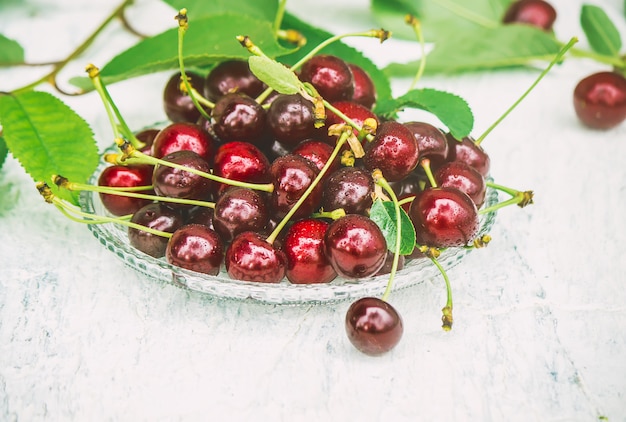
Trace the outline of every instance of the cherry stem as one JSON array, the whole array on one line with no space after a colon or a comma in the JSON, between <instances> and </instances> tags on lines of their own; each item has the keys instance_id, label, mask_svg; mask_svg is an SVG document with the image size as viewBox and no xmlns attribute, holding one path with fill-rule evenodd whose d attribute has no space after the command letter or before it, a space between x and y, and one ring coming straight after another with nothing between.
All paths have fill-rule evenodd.
<instances>
[{"instance_id":1,"label":"cherry stem","mask_svg":"<svg viewBox=\"0 0 626 422\"><path fill-rule=\"evenodd\" d=\"M48 82L60 92L60 93L68 95L81 95L85 93L83 90L75 93L68 93L63 91L56 83L56 77L66 65L75 59L87 49L104 29L107 25L117 17L121 15L126 7L134 2L134 0L124 0L94 31L91 35L86 38L77 48L64 59L54 64L53 70L39 79L11 92L15 94L32 90L36 86L44 82Z\"/></svg>"},{"instance_id":2,"label":"cherry stem","mask_svg":"<svg viewBox=\"0 0 626 422\"><path fill-rule=\"evenodd\" d=\"M415 33L419 43L421 52L419 67L417 72L409 88L409 91L415 88L418 82L421 78L424 72L426 63L426 59L425 42L423 37L423 33L421 27L421 22L414 16L409 14L405 18L405 22L410 25L411 25Z\"/></svg>"},{"instance_id":3,"label":"cherry stem","mask_svg":"<svg viewBox=\"0 0 626 422\"><path fill-rule=\"evenodd\" d=\"M413 202L416 196L414 195L402 199L398 201L398 205L402 206L403 205Z\"/></svg>"},{"instance_id":4,"label":"cherry stem","mask_svg":"<svg viewBox=\"0 0 626 422\"><path fill-rule=\"evenodd\" d=\"M273 24L273 31L276 37L277 36L278 36L282 22L285 12L287 1L288 0L280 0L278 4L278 7Z\"/></svg>"},{"instance_id":5,"label":"cherry stem","mask_svg":"<svg viewBox=\"0 0 626 422\"><path fill-rule=\"evenodd\" d=\"M393 190L385 178L384 178L381 170L377 169L372 172L372 176L376 184L384 189L391 199L393 203L396 216L396 235L394 248L393 250L394 254L388 282L385 290L380 300L386 301L391 293L393 284L399 261L401 244L401 229L402 223L401 212L398 199Z\"/></svg>"},{"instance_id":6,"label":"cherry stem","mask_svg":"<svg viewBox=\"0 0 626 422\"><path fill-rule=\"evenodd\" d=\"M533 191L521 191L510 188L488 181L487 180L486 185L491 188L507 193L512 196L509 200L503 201L478 211L479 214L485 214L493 212L510 205L517 205L522 208L533 203Z\"/></svg>"},{"instance_id":7,"label":"cherry stem","mask_svg":"<svg viewBox=\"0 0 626 422\"><path fill-rule=\"evenodd\" d=\"M249 183L230 179L222 177L186 166L153 157L136 150L127 142L121 139L117 140L118 145L122 151L123 155L122 157L114 155L107 155L105 158L106 161L117 164L139 164L162 165L181 170L221 183L229 185L263 191L271 193L274 189L273 183L261 184Z\"/></svg>"},{"instance_id":8,"label":"cherry stem","mask_svg":"<svg viewBox=\"0 0 626 422\"><path fill-rule=\"evenodd\" d=\"M170 233L161 231L150 228L127 220L127 217L111 217L92 214L82 211L71 205L54 195L47 184L43 183L38 183L37 188L45 201L52 204L67 217L76 222L86 224L100 224L111 223L120 224L156 235L169 238L173 235Z\"/></svg>"},{"instance_id":9,"label":"cherry stem","mask_svg":"<svg viewBox=\"0 0 626 422\"><path fill-rule=\"evenodd\" d=\"M128 126L112 98L105 85L100 77L100 70L92 64L86 65L86 70L96 90L100 96L108 116L115 138L120 138L120 130L123 136L129 141L134 148L141 149L145 147L145 143L141 142L133 133Z\"/></svg>"},{"instance_id":10,"label":"cherry stem","mask_svg":"<svg viewBox=\"0 0 626 422\"><path fill-rule=\"evenodd\" d=\"M570 54L575 57L589 58L597 62L610 65L615 66L621 69L626 68L626 61L618 56L609 56L593 52L575 48L571 48Z\"/></svg>"},{"instance_id":11,"label":"cherry stem","mask_svg":"<svg viewBox=\"0 0 626 422\"><path fill-rule=\"evenodd\" d=\"M346 215L345 211L343 208L339 208L331 211L322 211L315 213L311 214L313 218L328 218L334 220L336 220Z\"/></svg>"},{"instance_id":12,"label":"cherry stem","mask_svg":"<svg viewBox=\"0 0 626 422\"><path fill-rule=\"evenodd\" d=\"M505 119L521 102L536 86L551 69L555 64L561 62L563 57L566 53L574 44L578 42L578 37L572 37L569 42L562 47L561 50L557 53L549 64L540 74L525 92L478 138L474 141L476 145L480 145L489 133Z\"/></svg>"},{"instance_id":13,"label":"cherry stem","mask_svg":"<svg viewBox=\"0 0 626 422\"><path fill-rule=\"evenodd\" d=\"M106 194L135 198L151 200L160 202L164 202L214 208L216 203L205 201L169 197L147 194L136 193L137 191L144 190L148 190L154 188L151 186L140 186L131 188L102 186L72 182L61 176L53 176L53 183L62 188L72 191L88 191Z\"/></svg>"},{"instance_id":14,"label":"cherry stem","mask_svg":"<svg viewBox=\"0 0 626 422\"><path fill-rule=\"evenodd\" d=\"M311 183L302 195L265 240L272 245L284 227L306 199L316 187L332 165L340 150L347 141L348 136L350 135L351 129L350 129L343 132L337 141L333 150L325 164Z\"/></svg>"},{"instance_id":15,"label":"cherry stem","mask_svg":"<svg viewBox=\"0 0 626 422\"><path fill-rule=\"evenodd\" d=\"M181 80L187 94L191 99L196 108L204 118L210 121L211 117L206 112L200 103L200 101L196 96L200 94L190 85L186 72L184 64L183 51L184 37L188 29L188 24L187 9L183 8L179 12L175 17L179 24L178 33L178 55L179 69L181 76ZM210 108L214 108L214 104L203 98L202 100L203 104Z\"/></svg>"},{"instance_id":16,"label":"cherry stem","mask_svg":"<svg viewBox=\"0 0 626 422\"><path fill-rule=\"evenodd\" d=\"M359 125L352 119L331 104L327 100L323 100L324 106L339 117L349 125L359 132L359 134L363 133L363 127ZM374 139L374 135L370 133L364 133L364 137L367 141L371 141Z\"/></svg>"},{"instance_id":17,"label":"cherry stem","mask_svg":"<svg viewBox=\"0 0 626 422\"><path fill-rule=\"evenodd\" d=\"M423 168L431 186L431 187L436 188L438 185L432 172L432 170L430 164L430 159L426 158L421 158L420 163L421 167Z\"/></svg>"},{"instance_id":18,"label":"cherry stem","mask_svg":"<svg viewBox=\"0 0 626 422\"><path fill-rule=\"evenodd\" d=\"M446 305L442 310L443 315L442 318L443 323L442 328L446 331L450 331L452 327L453 321L453 317L452 312L453 308L452 291L449 278L444 268L435 257L429 255L429 257L433 263L438 269L443 277L446 285L447 297Z\"/></svg>"}]
</instances>

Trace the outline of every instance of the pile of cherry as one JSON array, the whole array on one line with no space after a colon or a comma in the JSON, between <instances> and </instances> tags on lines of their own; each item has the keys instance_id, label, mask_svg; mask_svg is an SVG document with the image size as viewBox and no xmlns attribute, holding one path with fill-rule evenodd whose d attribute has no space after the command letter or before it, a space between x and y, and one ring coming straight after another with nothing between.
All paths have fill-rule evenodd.
<instances>
[{"instance_id":1,"label":"pile of cherry","mask_svg":"<svg viewBox=\"0 0 626 422\"><path fill-rule=\"evenodd\" d=\"M203 96L202 111L183 88L180 72L172 75L164 89L164 109L171 122L161 129L147 129L135 135L143 145L133 151L140 158L123 163L112 159L99 176L98 186L143 194L130 196L101 192L100 197L105 209L114 216L132 216L128 234L130 245L151 256L166 259L170 264L209 275L217 275L223 268L232 279L268 283L329 283L338 276L355 281L401 269L406 259L428 259L428 250L471 245L479 230L479 210L485 200L486 180L490 163L489 156L470 137L459 141L431 124L382 119L371 110L376 100L375 84L363 69L338 57L319 54L309 59L297 72L298 79L312 85L322 98L332 105L322 120L315 103L303 95L274 93L251 72L247 61L226 61L215 66L206 77L185 71L188 83ZM369 354L380 354L394 347L402 333L401 317L384 299L363 298L352 305L346 319L347 334L358 349ZM368 215L375 199L389 200L389 196L396 198L415 226L416 246L410 255L394 255L395 245L388 245L381 229Z\"/></svg>"}]
</instances>

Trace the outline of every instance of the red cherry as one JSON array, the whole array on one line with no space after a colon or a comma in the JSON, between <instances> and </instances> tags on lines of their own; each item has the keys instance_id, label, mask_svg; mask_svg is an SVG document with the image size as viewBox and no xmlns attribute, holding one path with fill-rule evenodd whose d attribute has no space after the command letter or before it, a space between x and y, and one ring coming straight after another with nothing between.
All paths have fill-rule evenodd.
<instances>
[{"instance_id":1,"label":"red cherry","mask_svg":"<svg viewBox=\"0 0 626 422\"><path fill-rule=\"evenodd\" d=\"M98 185L106 187L123 187L127 188L141 186L149 186L152 182L152 171L153 167L150 165L134 165L130 166L116 165L105 167L98 179ZM135 198L112 194L99 193L99 196L104 207L112 214L118 216L132 214L152 201L145 199ZM154 191L151 189L140 193L154 194Z\"/></svg>"},{"instance_id":2,"label":"red cherry","mask_svg":"<svg viewBox=\"0 0 626 422\"><path fill-rule=\"evenodd\" d=\"M591 128L598 129L609 129L618 125L626 119L626 78L618 73L612 72L599 72L586 77L581 80L575 88L573 98L575 111L580 121Z\"/></svg>"},{"instance_id":3,"label":"red cherry","mask_svg":"<svg viewBox=\"0 0 626 422\"><path fill-rule=\"evenodd\" d=\"M152 147L152 155L157 158L161 158L174 152L182 150L193 151L209 163L213 163L214 146L214 142L209 133L196 124L185 122L178 122L171 124L160 130L154 139Z\"/></svg>"},{"instance_id":4,"label":"red cherry","mask_svg":"<svg viewBox=\"0 0 626 422\"><path fill-rule=\"evenodd\" d=\"M372 297L366 297L356 301L351 305L346 314L345 326L347 335L351 343L360 351L365 354L372 356L377 356L386 353L395 347L399 342L403 333L403 323L401 318L397 311L388 303L378 298Z\"/></svg>"},{"instance_id":5,"label":"red cherry","mask_svg":"<svg viewBox=\"0 0 626 422\"><path fill-rule=\"evenodd\" d=\"M551 30L556 19L557 13L553 6L545 0L517 0L510 4L503 18L503 23L519 23L531 25L546 30Z\"/></svg>"},{"instance_id":6,"label":"red cherry","mask_svg":"<svg viewBox=\"0 0 626 422\"><path fill-rule=\"evenodd\" d=\"M456 139L448 132L446 136L448 143L448 152L447 161L461 161L475 168L479 173L485 177L489 176L490 164L490 157L479 144L476 143L472 137L465 137L460 141Z\"/></svg>"},{"instance_id":7,"label":"red cherry","mask_svg":"<svg viewBox=\"0 0 626 422\"><path fill-rule=\"evenodd\" d=\"M235 237L227 249L225 257L225 267L230 277L237 280L250 281L268 283L277 283L284 279L287 262L285 254L266 241L264 236L258 233L252 232L243 232Z\"/></svg>"},{"instance_id":8,"label":"red cherry","mask_svg":"<svg viewBox=\"0 0 626 422\"><path fill-rule=\"evenodd\" d=\"M187 224L177 229L168 242L165 255L168 263L183 268L209 275L217 275L220 269L223 257L223 250L222 241L216 232L205 225L195 224Z\"/></svg>"},{"instance_id":9,"label":"red cherry","mask_svg":"<svg viewBox=\"0 0 626 422\"><path fill-rule=\"evenodd\" d=\"M379 168L388 182L392 182L401 180L410 174L416 167L418 163L419 153L417 141L410 130L404 124L394 121L386 121L379 126L373 140L364 144L365 155L363 158L363 163L366 168L371 171Z\"/></svg>"},{"instance_id":10,"label":"red cherry","mask_svg":"<svg viewBox=\"0 0 626 422\"><path fill-rule=\"evenodd\" d=\"M485 179L477 170L462 161L446 162L435 171L434 176L438 186L443 187L454 187L468 194L479 209L484 202L486 194L486 184Z\"/></svg>"},{"instance_id":11,"label":"red cherry","mask_svg":"<svg viewBox=\"0 0 626 422\"><path fill-rule=\"evenodd\" d=\"M353 95L354 89L353 75L347 63L342 59L336 56L322 54L314 56L304 63L300 70L299 76L302 81L311 83L325 100L331 102L350 99Z\"/></svg>"},{"instance_id":12,"label":"red cherry","mask_svg":"<svg viewBox=\"0 0 626 422\"><path fill-rule=\"evenodd\" d=\"M354 102L361 104L370 109L372 108L376 100L376 88L369 74L361 67L355 64L349 63L348 65L351 71L352 71L354 83L353 82L354 90L351 100Z\"/></svg>"}]
</instances>

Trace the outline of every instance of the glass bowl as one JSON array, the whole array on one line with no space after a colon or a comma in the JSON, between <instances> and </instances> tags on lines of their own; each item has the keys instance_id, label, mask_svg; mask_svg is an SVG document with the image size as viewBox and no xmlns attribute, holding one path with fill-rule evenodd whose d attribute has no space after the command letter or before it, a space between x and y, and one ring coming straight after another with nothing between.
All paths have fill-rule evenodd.
<instances>
[{"instance_id":1,"label":"glass bowl","mask_svg":"<svg viewBox=\"0 0 626 422\"><path fill-rule=\"evenodd\" d=\"M285 280L276 284L241 281L231 279L223 268L218 276L210 276L169 265L164 258L156 259L132 247L129 243L126 226L109 223L105 224L89 224L88 228L104 247L133 269L157 281L163 281L184 288L223 299L246 300L270 304L293 305L330 303L370 296L380 297L386 289L389 276L383 275L357 281L344 279L339 277L327 284L296 285ZM436 277L441 277L439 270L429 259L407 260L403 269L397 272L393 284L394 291L406 288ZM101 202L98 193L83 191L80 197L80 206L84 212L100 215L108 214ZM438 260L444 269L448 270L458 264L473 249L467 248L448 248L442 252ZM495 222L496 212L490 212L480 216L480 236L488 233ZM488 187L484 207L488 207L498 202L498 192ZM108 164L102 160L88 183L97 184L98 176ZM115 146L105 152L118 152Z\"/></svg>"}]
</instances>

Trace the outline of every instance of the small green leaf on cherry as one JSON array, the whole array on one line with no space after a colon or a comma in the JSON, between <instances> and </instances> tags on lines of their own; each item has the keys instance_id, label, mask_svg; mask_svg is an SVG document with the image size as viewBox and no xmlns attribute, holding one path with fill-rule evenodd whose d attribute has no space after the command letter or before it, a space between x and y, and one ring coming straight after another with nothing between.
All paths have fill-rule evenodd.
<instances>
[{"instance_id":1,"label":"small green leaf on cherry","mask_svg":"<svg viewBox=\"0 0 626 422\"><path fill-rule=\"evenodd\" d=\"M398 228L396 222L396 214L393 202L389 201L384 201L377 199L373 204L370 210L370 217L380 228L386 240L388 247L392 252L395 244L398 233ZM401 239L400 248L400 254L405 255L412 254L416 240L415 229L410 219L402 207L400 207L401 217L401 224L400 235Z\"/></svg>"},{"instance_id":2,"label":"small green leaf on cherry","mask_svg":"<svg viewBox=\"0 0 626 422\"><path fill-rule=\"evenodd\" d=\"M429 112L436 116L449 130L455 138L460 139L470 134L472 130L474 122L474 116L467 102L462 98L457 95L447 92L429 88L417 89L409 91L400 97L377 104L375 110L377 114L392 118L400 111L408 107L421 109Z\"/></svg>"},{"instance_id":3,"label":"small green leaf on cherry","mask_svg":"<svg viewBox=\"0 0 626 422\"><path fill-rule=\"evenodd\" d=\"M20 64L24 62L24 51L21 45L17 42L0 34L0 65L9 65Z\"/></svg>"},{"instance_id":4,"label":"small green leaf on cherry","mask_svg":"<svg viewBox=\"0 0 626 422\"><path fill-rule=\"evenodd\" d=\"M603 9L597 6L586 4L581 9L580 22L591 48L597 53L609 56L619 57L622 44L620 33L614 24Z\"/></svg>"},{"instance_id":5,"label":"small green leaf on cherry","mask_svg":"<svg viewBox=\"0 0 626 422\"><path fill-rule=\"evenodd\" d=\"M265 56L251 56L248 60L250 69L255 76L260 80L276 91L282 94L294 94L299 93L302 89L302 83L295 74L295 73L284 65L273 60Z\"/></svg>"},{"instance_id":6,"label":"small green leaf on cherry","mask_svg":"<svg viewBox=\"0 0 626 422\"><path fill-rule=\"evenodd\" d=\"M78 182L86 182L97 167L99 156L93 132L84 120L58 98L46 92L28 91L20 94L0 96L0 121L3 127L4 141L14 157L18 160L35 181L49 182L51 175L59 174ZM77 199L74 194L57 190L55 193L77 205Z\"/></svg>"}]
</instances>

